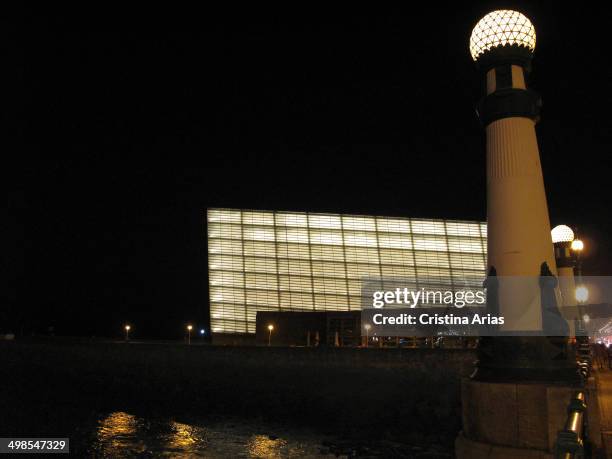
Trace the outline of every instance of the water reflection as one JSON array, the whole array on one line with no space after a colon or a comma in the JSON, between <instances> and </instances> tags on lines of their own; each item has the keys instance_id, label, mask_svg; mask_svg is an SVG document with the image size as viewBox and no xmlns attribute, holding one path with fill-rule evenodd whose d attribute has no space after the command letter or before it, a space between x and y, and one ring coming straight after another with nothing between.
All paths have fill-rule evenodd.
<instances>
[{"instance_id":1,"label":"water reflection","mask_svg":"<svg viewBox=\"0 0 612 459\"><path fill-rule=\"evenodd\" d=\"M281 452L288 442L282 439L273 439L267 436L261 435L252 435L247 446L251 458L281 458Z\"/></svg>"},{"instance_id":2,"label":"water reflection","mask_svg":"<svg viewBox=\"0 0 612 459\"><path fill-rule=\"evenodd\" d=\"M100 422L100 427L98 430L98 436L101 441L113 440L117 440L134 434L136 430L136 417L124 412L114 412Z\"/></svg>"},{"instance_id":3,"label":"water reflection","mask_svg":"<svg viewBox=\"0 0 612 459\"><path fill-rule=\"evenodd\" d=\"M169 425L171 433L165 436L165 443L169 450L177 452L196 451L206 447L206 430L196 426L171 421Z\"/></svg>"},{"instance_id":4,"label":"water reflection","mask_svg":"<svg viewBox=\"0 0 612 459\"><path fill-rule=\"evenodd\" d=\"M114 412L99 422L99 427L97 431L97 443L104 446L104 450L110 454L117 453L128 449L132 449L139 443L136 435L137 431L137 422L136 417L124 412Z\"/></svg>"},{"instance_id":5,"label":"water reflection","mask_svg":"<svg viewBox=\"0 0 612 459\"><path fill-rule=\"evenodd\" d=\"M183 423L170 419L147 419L124 412L113 412L98 421L92 441L85 447L92 456L114 458L135 457L165 457L248 458L258 459L277 458L333 457L322 453L320 440L308 432L279 431L268 426L243 422L234 423L226 422L197 422Z\"/></svg>"}]
</instances>

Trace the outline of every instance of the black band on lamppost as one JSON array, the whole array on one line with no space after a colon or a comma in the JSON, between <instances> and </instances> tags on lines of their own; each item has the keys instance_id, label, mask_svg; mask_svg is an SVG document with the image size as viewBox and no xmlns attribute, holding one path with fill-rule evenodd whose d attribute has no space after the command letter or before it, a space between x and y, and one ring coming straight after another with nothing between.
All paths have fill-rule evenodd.
<instances>
[{"instance_id":1,"label":"black band on lamppost","mask_svg":"<svg viewBox=\"0 0 612 459\"><path fill-rule=\"evenodd\" d=\"M494 92L481 99L478 112L482 123L485 126L497 120L510 117L522 117L529 118L537 122L539 119L541 104L541 98L535 91L528 89L504 88Z\"/></svg>"},{"instance_id":2,"label":"black band on lamppost","mask_svg":"<svg viewBox=\"0 0 612 459\"><path fill-rule=\"evenodd\" d=\"M495 81L495 89L483 97L479 102L478 111L481 122L485 126L497 120L512 117L524 117L538 122L542 103L539 94L531 89L516 87L516 83L513 79L512 66L518 66L523 73L523 80L528 75L531 69L531 63L533 51L526 46L515 44L507 44L488 49L477 56L476 64L486 80L488 72L494 71Z\"/></svg>"},{"instance_id":3,"label":"black band on lamppost","mask_svg":"<svg viewBox=\"0 0 612 459\"><path fill-rule=\"evenodd\" d=\"M522 67L528 75L531 71L531 63L533 55L533 51L526 46L515 44L508 44L488 49L476 57L476 64L477 68L484 73L493 68L505 65L518 65Z\"/></svg>"}]
</instances>

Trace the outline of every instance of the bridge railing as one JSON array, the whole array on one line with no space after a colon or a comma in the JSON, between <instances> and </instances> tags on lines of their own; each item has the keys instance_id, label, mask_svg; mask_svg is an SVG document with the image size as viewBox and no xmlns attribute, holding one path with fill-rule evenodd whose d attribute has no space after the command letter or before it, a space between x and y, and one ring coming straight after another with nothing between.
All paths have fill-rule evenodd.
<instances>
[{"instance_id":1,"label":"bridge railing","mask_svg":"<svg viewBox=\"0 0 612 459\"><path fill-rule=\"evenodd\" d=\"M567 417L565 424L564 429L558 432L557 439L555 446L555 459L582 459L587 457L585 454L585 439L587 432L587 410L585 391L576 391L573 395L568 406Z\"/></svg>"},{"instance_id":2,"label":"bridge railing","mask_svg":"<svg viewBox=\"0 0 612 459\"><path fill-rule=\"evenodd\" d=\"M580 373L584 381L586 381L590 375L592 367L593 361L593 353L588 338L584 339L583 337L577 337L576 348L576 358Z\"/></svg>"}]
</instances>

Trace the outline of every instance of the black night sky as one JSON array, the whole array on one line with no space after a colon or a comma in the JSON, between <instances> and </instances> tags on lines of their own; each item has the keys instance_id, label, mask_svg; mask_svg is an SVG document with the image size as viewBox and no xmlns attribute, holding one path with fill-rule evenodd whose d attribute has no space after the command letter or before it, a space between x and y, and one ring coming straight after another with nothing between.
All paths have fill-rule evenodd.
<instances>
[{"instance_id":1,"label":"black night sky","mask_svg":"<svg viewBox=\"0 0 612 459\"><path fill-rule=\"evenodd\" d=\"M538 133L552 225L563 223L577 227L586 244L585 274L612 275L610 235L612 231L610 184L612 141L612 67L607 50L611 17L558 2L518 3L430 2L431 10L408 8L379 15L371 11L215 11L180 9L28 11L23 25L9 24L4 33L5 71L13 82L3 113L3 125L22 139L18 151L4 150L9 194L5 224L7 292L0 317L0 328L30 334L54 324L56 333L105 336L120 335L123 322L133 322L135 336L177 338L187 321L206 325L208 316L205 208L226 207L485 220L486 216L484 134L474 110L481 83L466 46L473 26L487 11L501 6L520 10L534 21L538 36L531 86L542 95L544 106Z\"/></svg>"}]
</instances>

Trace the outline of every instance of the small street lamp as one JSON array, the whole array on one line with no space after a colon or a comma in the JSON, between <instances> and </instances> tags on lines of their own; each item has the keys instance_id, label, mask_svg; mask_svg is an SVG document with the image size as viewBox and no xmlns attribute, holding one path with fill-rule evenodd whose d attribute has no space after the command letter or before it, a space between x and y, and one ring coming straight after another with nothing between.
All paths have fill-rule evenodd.
<instances>
[{"instance_id":1,"label":"small street lamp","mask_svg":"<svg viewBox=\"0 0 612 459\"><path fill-rule=\"evenodd\" d=\"M129 341L129 332L131 328L131 326L129 325L125 325L124 330L125 328L126 337L126 341Z\"/></svg>"},{"instance_id":2,"label":"small street lamp","mask_svg":"<svg viewBox=\"0 0 612 459\"><path fill-rule=\"evenodd\" d=\"M187 326L188 336L188 344L190 344L190 340L191 332L193 328L192 324Z\"/></svg>"},{"instance_id":3,"label":"small street lamp","mask_svg":"<svg viewBox=\"0 0 612 459\"><path fill-rule=\"evenodd\" d=\"M587 323L590 321L590 316L588 314L584 314L583 319L584 322Z\"/></svg>"},{"instance_id":4,"label":"small street lamp","mask_svg":"<svg viewBox=\"0 0 612 459\"><path fill-rule=\"evenodd\" d=\"M584 244L582 240L576 239L572 241L571 245L571 249L576 252L581 252L584 248Z\"/></svg>"},{"instance_id":5,"label":"small street lamp","mask_svg":"<svg viewBox=\"0 0 612 459\"><path fill-rule=\"evenodd\" d=\"M369 330L371 329L371 325L370 324L366 324L365 323L364 328L366 332L366 340L365 347L368 347L369 341Z\"/></svg>"},{"instance_id":6,"label":"small street lamp","mask_svg":"<svg viewBox=\"0 0 612 459\"><path fill-rule=\"evenodd\" d=\"M575 294L576 300L580 303L584 303L588 300L589 294L588 288L583 285L581 285L576 288Z\"/></svg>"},{"instance_id":7,"label":"small street lamp","mask_svg":"<svg viewBox=\"0 0 612 459\"><path fill-rule=\"evenodd\" d=\"M273 329L274 331L274 326L271 324L269 324L267 328L268 328L269 332L268 346L271 346L271 336Z\"/></svg>"},{"instance_id":8,"label":"small street lamp","mask_svg":"<svg viewBox=\"0 0 612 459\"><path fill-rule=\"evenodd\" d=\"M571 244L571 250L575 253L576 259L576 267L578 280L581 281L582 279L582 264L581 255L584 248L584 244L582 240L578 239L574 239Z\"/></svg>"}]
</instances>

